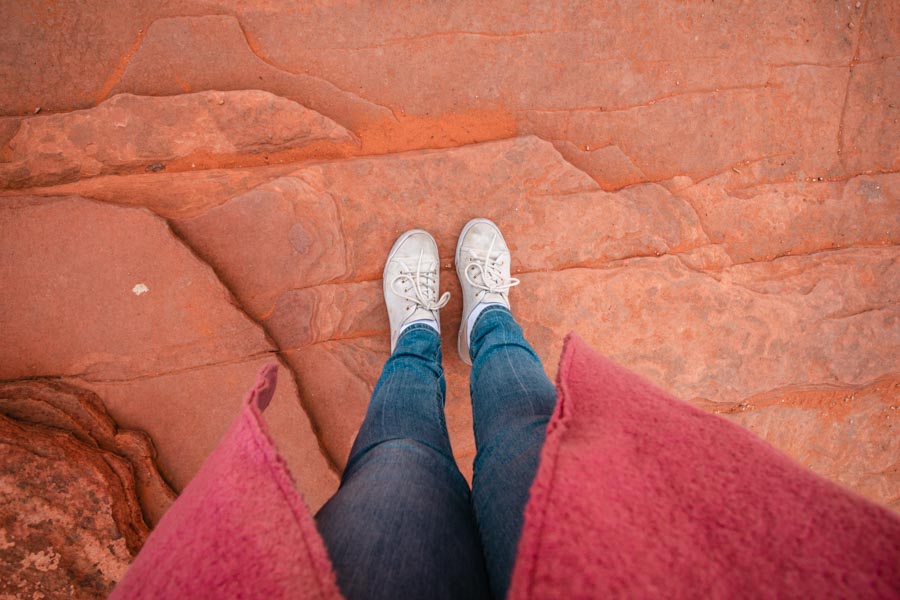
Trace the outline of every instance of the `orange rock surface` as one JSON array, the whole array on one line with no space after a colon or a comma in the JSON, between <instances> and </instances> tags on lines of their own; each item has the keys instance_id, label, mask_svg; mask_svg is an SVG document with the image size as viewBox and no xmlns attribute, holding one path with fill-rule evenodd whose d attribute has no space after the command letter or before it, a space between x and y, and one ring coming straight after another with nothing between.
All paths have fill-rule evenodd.
<instances>
[{"instance_id":1,"label":"orange rock surface","mask_svg":"<svg viewBox=\"0 0 900 600\"><path fill-rule=\"evenodd\" d=\"M5 597L106 597L150 534L148 525L154 525L176 498L157 470L155 450L146 433L118 428L96 395L71 385L51 380L25 380L0 384L0 562L3 566L0 590Z\"/></svg>"},{"instance_id":2,"label":"orange rock surface","mask_svg":"<svg viewBox=\"0 0 900 600\"><path fill-rule=\"evenodd\" d=\"M0 177L10 186L28 187L133 170L158 171L170 166L240 154L264 152L327 144L339 145L355 141L351 133L329 119L294 102L258 90L235 92L202 92L167 98L119 94L92 109L31 118L23 121L7 144L5 151L7 162L0 164ZM163 113L169 118L159 119Z\"/></svg>"},{"instance_id":3,"label":"orange rock surface","mask_svg":"<svg viewBox=\"0 0 900 600\"><path fill-rule=\"evenodd\" d=\"M454 295L443 314L448 424L459 463L468 475L474 453L467 388L468 370L455 355L460 299L451 259L458 230L470 217L487 216L500 223L513 250L513 268L523 284L512 292L513 308L552 377L563 334L574 328L600 350L689 401L737 421L825 476L896 509L900 500L897 435L900 272L900 113L900 4L888 1L622 4L522 2L388 5L211 0L152 3L91 0L75 8L37 0L10 4L0 57L0 380L52 379L96 395L119 426L147 432L158 450L159 471L176 491L182 489L228 425L258 366L278 360L285 371L267 419L313 510L334 491L389 346L379 278L387 250L404 229L423 226L435 235L444 259L443 287Z\"/></svg>"},{"instance_id":4,"label":"orange rock surface","mask_svg":"<svg viewBox=\"0 0 900 600\"><path fill-rule=\"evenodd\" d=\"M151 440L144 432L119 428L117 423L109 416L101 399L91 392L62 382L50 380L19 380L0 385L0 414L24 426L38 426L63 430L102 456L116 473L129 497L133 493L140 505L129 507L129 512L134 514L139 507L140 516L134 516L132 520L154 526L173 502L176 496L159 472L157 464L157 452ZM140 547L144 537L143 527L137 527L143 534L129 538L129 546L133 551Z\"/></svg>"}]
</instances>

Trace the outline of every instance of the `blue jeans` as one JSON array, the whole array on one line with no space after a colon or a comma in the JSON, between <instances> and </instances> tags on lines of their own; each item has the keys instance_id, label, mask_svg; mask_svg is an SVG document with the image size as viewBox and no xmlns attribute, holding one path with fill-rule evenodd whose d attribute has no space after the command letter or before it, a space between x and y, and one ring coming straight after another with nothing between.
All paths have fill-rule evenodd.
<instances>
[{"instance_id":1,"label":"blue jeans","mask_svg":"<svg viewBox=\"0 0 900 600\"><path fill-rule=\"evenodd\" d=\"M441 361L440 339L436 331L425 324L415 324L403 332L377 383L363 425L353 445L340 487L315 517L337 575L339 587L348 600L379 598L503 598L509 586L531 482L535 475L547 424L555 405L556 393L538 358L508 310L500 305L486 308L473 327L470 349L473 361L470 384L476 445L472 491L454 461L444 418L445 383Z\"/></svg>"}]
</instances>

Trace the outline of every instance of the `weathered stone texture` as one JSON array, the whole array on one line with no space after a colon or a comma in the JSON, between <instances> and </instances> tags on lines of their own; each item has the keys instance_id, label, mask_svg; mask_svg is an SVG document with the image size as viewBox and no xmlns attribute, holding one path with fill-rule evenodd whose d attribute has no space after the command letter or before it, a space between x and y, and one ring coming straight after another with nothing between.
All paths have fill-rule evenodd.
<instances>
[{"instance_id":1,"label":"weathered stone texture","mask_svg":"<svg viewBox=\"0 0 900 600\"><path fill-rule=\"evenodd\" d=\"M152 3L91 0L76 7L32 0L6 4L7 35L0 36L0 381L0 426L4 507L0 553L13 566L0 593L103 596L124 568L131 553L171 500L167 484L182 490L221 436L260 366L277 360L285 369L266 421L313 510L332 494L390 346L380 280L384 258L397 236L408 228L426 228L436 236L451 302L442 313L448 427L457 461L469 477L474 454L467 368L455 355L461 298L451 259L460 227L472 217L488 217L500 224L512 248L513 271L523 284L512 291L513 310L552 377L564 334L574 328L595 347L684 399L744 425L817 472L886 505L898 507L897 455L900 199L898 127L900 4L892 1L707 3L470 2L459 5L206 0ZM77 545L64 548L49 516L32 527L18 514L65 500L58 522L73 523Z\"/></svg>"},{"instance_id":2,"label":"weathered stone texture","mask_svg":"<svg viewBox=\"0 0 900 600\"><path fill-rule=\"evenodd\" d=\"M0 348L0 379L50 376L61 377L98 393L119 425L146 431L157 445L162 472L177 491L183 488L233 420L248 382L263 364L279 360L264 331L238 308L213 271L174 235L165 222L144 209L124 208L76 198L51 199L17 198L0 203L0 326L5 336ZM289 377L284 377L268 417L272 420L272 432L314 508L322 504L336 487L336 478L324 458Z\"/></svg>"},{"instance_id":3,"label":"weathered stone texture","mask_svg":"<svg viewBox=\"0 0 900 600\"><path fill-rule=\"evenodd\" d=\"M0 187L23 187L55 184L104 174L140 170L162 170L172 163L183 168L192 160L295 149L318 143L344 144L353 142L353 135L329 119L296 103L262 91L249 90L234 92L203 92L167 98L119 94L91 109L31 118L23 121L4 149L6 163L0 163Z\"/></svg>"}]
</instances>

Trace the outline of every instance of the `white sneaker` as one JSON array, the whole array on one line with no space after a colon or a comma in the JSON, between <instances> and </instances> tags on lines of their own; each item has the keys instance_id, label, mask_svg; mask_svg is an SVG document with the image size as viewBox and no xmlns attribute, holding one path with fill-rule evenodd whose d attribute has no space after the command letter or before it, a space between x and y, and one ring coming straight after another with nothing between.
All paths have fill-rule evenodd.
<instances>
[{"instance_id":1,"label":"white sneaker","mask_svg":"<svg viewBox=\"0 0 900 600\"><path fill-rule=\"evenodd\" d=\"M447 305L450 295L447 291L438 299L440 264L436 242L428 232L416 229L408 231L401 235L395 243L388 257L383 274L383 289L389 317L391 332L391 353L395 348L400 334L406 325L416 322L428 323L440 333L439 309Z\"/></svg>"},{"instance_id":2,"label":"white sneaker","mask_svg":"<svg viewBox=\"0 0 900 600\"><path fill-rule=\"evenodd\" d=\"M458 353L465 364L472 364L469 348L472 327L484 308L490 305L502 305L510 309L508 297L510 287L520 284L519 280L510 276L510 266L511 258L509 249L503 236L496 224L487 219L480 218L469 221L460 234L456 251L456 268L463 295L463 315L458 336Z\"/></svg>"}]
</instances>

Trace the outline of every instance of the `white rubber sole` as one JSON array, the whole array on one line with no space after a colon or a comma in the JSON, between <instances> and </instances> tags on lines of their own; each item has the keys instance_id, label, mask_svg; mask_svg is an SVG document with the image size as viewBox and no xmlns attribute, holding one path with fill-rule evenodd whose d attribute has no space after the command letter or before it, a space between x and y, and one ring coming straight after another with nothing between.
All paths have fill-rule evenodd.
<instances>
[{"instance_id":1,"label":"white rubber sole","mask_svg":"<svg viewBox=\"0 0 900 600\"><path fill-rule=\"evenodd\" d=\"M472 307L465 306L465 294L463 297L463 316L461 320L458 335L458 353L461 359L465 364L472 365L472 361L470 355L467 334L467 320ZM460 252L463 240L470 229L474 226L481 223L489 224L499 231L499 227L491 219L477 218L469 221L463 228L458 239L455 255L455 262L457 275L461 286L464 278L460 271Z\"/></svg>"}]
</instances>

